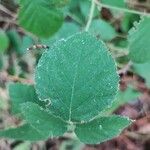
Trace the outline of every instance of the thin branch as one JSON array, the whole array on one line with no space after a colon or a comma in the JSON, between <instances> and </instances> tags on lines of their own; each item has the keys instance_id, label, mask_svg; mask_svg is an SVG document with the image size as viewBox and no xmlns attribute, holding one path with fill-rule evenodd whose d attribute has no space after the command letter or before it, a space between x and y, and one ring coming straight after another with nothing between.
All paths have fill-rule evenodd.
<instances>
[{"instance_id":1,"label":"thin branch","mask_svg":"<svg viewBox=\"0 0 150 150\"><path fill-rule=\"evenodd\" d=\"M9 15L9 16L14 17L15 14L5 7L1 4L0 5L0 10L4 12Z\"/></svg>"},{"instance_id":2,"label":"thin branch","mask_svg":"<svg viewBox=\"0 0 150 150\"><path fill-rule=\"evenodd\" d=\"M85 31L88 31L92 21L94 13L95 7L95 0L91 0L91 5L90 12L87 24L85 28Z\"/></svg>"},{"instance_id":3,"label":"thin branch","mask_svg":"<svg viewBox=\"0 0 150 150\"><path fill-rule=\"evenodd\" d=\"M9 75L7 72L3 71L4 72L0 72L0 82L6 81L5 82L9 81L14 82L28 83L32 84L31 83L33 84L33 81L29 79L21 78L17 76Z\"/></svg>"},{"instance_id":4,"label":"thin branch","mask_svg":"<svg viewBox=\"0 0 150 150\"><path fill-rule=\"evenodd\" d=\"M7 22L4 26L3 29L6 30L7 30L7 29L9 26L11 22ZM17 15L14 15L11 21L14 22L15 22L15 21L17 17ZM16 24L17 24L17 23L16 22Z\"/></svg>"},{"instance_id":5,"label":"thin branch","mask_svg":"<svg viewBox=\"0 0 150 150\"><path fill-rule=\"evenodd\" d=\"M16 21L15 21L12 19L4 17L0 17L0 22L10 23L11 24L15 24L16 25L17 24Z\"/></svg>"},{"instance_id":6,"label":"thin branch","mask_svg":"<svg viewBox=\"0 0 150 150\"><path fill-rule=\"evenodd\" d=\"M150 17L150 13L143 12L135 11L137 10L132 10L124 8L121 8L109 5L101 3L97 0L95 0L93 1L97 4L95 5L98 5L105 8L116 10L124 12L131 13L139 15L148 16Z\"/></svg>"},{"instance_id":7,"label":"thin branch","mask_svg":"<svg viewBox=\"0 0 150 150\"><path fill-rule=\"evenodd\" d=\"M31 83L33 84L33 81L28 79L21 78L17 76L14 76L8 75L8 80L14 82L28 83L32 84Z\"/></svg>"}]
</instances>

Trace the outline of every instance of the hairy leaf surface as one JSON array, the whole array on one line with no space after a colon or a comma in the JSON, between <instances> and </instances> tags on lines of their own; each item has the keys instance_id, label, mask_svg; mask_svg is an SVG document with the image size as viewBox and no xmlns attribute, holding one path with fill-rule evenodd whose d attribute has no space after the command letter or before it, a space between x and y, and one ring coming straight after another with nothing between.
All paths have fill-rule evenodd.
<instances>
[{"instance_id":1,"label":"hairy leaf surface","mask_svg":"<svg viewBox=\"0 0 150 150\"><path fill-rule=\"evenodd\" d=\"M119 116L107 116L109 117L104 117L98 118L90 122L81 124L76 126L75 132L77 136L80 140L81 141L85 143L92 144L97 144L106 141L115 137L119 135L124 128L131 124L131 120L130 120L127 118Z\"/></svg>"},{"instance_id":2,"label":"hairy leaf surface","mask_svg":"<svg viewBox=\"0 0 150 150\"><path fill-rule=\"evenodd\" d=\"M115 63L109 52L107 48L103 42L96 39L96 38L85 32L73 35L66 40L62 40L55 43L49 50L44 53L39 61L35 74L36 90L41 100L48 99L51 101L51 105L50 110L55 116L58 116L67 121L78 122L85 120L89 120L96 116L103 110L107 108L111 104L115 97L118 87L118 76L116 72L116 68Z\"/></svg>"},{"instance_id":3,"label":"hairy leaf surface","mask_svg":"<svg viewBox=\"0 0 150 150\"><path fill-rule=\"evenodd\" d=\"M41 108L41 107L34 103L28 102L23 104L22 105L22 111L24 115L26 121L29 123L38 131L44 136L53 138L54 137L63 135L67 130L67 124L60 119L55 117L51 114L50 114Z\"/></svg>"},{"instance_id":4,"label":"hairy leaf surface","mask_svg":"<svg viewBox=\"0 0 150 150\"><path fill-rule=\"evenodd\" d=\"M16 128L11 128L4 130L0 131L0 137L7 138L9 138L19 140L35 141L37 141L42 140L48 138L45 136L41 134L43 133L38 132L38 131L28 124L25 124L21 126Z\"/></svg>"},{"instance_id":5,"label":"hairy leaf surface","mask_svg":"<svg viewBox=\"0 0 150 150\"><path fill-rule=\"evenodd\" d=\"M12 83L14 84L10 84L9 87L9 93L11 101L11 105L12 113L15 114L21 114L21 109L20 104L27 102L33 102L38 104L42 106L44 106L44 102L39 101L39 100L36 93L33 85L30 85L18 83Z\"/></svg>"}]
</instances>

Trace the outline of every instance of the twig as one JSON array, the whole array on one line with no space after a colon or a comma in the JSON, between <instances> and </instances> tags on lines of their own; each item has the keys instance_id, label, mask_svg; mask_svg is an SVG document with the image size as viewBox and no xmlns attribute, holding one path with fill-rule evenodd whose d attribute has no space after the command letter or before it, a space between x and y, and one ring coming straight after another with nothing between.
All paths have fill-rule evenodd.
<instances>
[{"instance_id":1,"label":"twig","mask_svg":"<svg viewBox=\"0 0 150 150\"><path fill-rule=\"evenodd\" d=\"M97 4L95 5L98 5L105 8L116 10L124 12L131 13L139 15L148 16L150 17L150 13L142 12L141 12L134 10L124 8L120 8L118 7L105 4L101 3L97 0L95 0L93 1Z\"/></svg>"},{"instance_id":2,"label":"twig","mask_svg":"<svg viewBox=\"0 0 150 150\"><path fill-rule=\"evenodd\" d=\"M9 81L15 82L28 83L33 84L33 81L28 79L21 78L17 76L13 76L9 75L8 77Z\"/></svg>"},{"instance_id":3,"label":"twig","mask_svg":"<svg viewBox=\"0 0 150 150\"><path fill-rule=\"evenodd\" d=\"M92 21L94 13L95 7L95 0L91 0L91 5L90 12L87 24L85 28L85 31L88 31Z\"/></svg>"},{"instance_id":4,"label":"twig","mask_svg":"<svg viewBox=\"0 0 150 150\"><path fill-rule=\"evenodd\" d=\"M17 14L16 14L12 12L4 6L1 4L0 5L0 10L4 12L8 15L12 17L11 21L5 21L6 23L3 28L5 31L9 26L9 24L13 22L14 23L17 17Z\"/></svg>"},{"instance_id":5,"label":"twig","mask_svg":"<svg viewBox=\"0 0 150 150\"><path fill-rule=\"evenodd\" d=\"M34 82L32 80L23 78L17 76L9 75L7 72L3 71L5 72L0 72L0 83L7 82L7 81L16 82L26 83L33 84Z\"/></svg>"},{"instance_id":6,"label":"twig","mask_svg":"<svg viewBox=\"0 0 150 150\"><path fill-rule=\"evenodd\" d=\"M11 25L11 23L16 25L17 23L12 19L7 18L3 17L0 17L0 22L10 23Z\"/></svg>"},{"instance_id":7,"label":"twig","mask_svg":"<svg viewBox=\"0 0 150 150\"><path fill-rule=\"evenodd\" d=\"M0 10L4 12L12 17L14 17L15 14L5 7L1 4L0 5Z\"/></svg>"},{"instance_id":8,"label":"twig","mask_svg":"<svg viewBox=\"0 0 150 150\"><path fill-rule=\"evenodd\" d=\"M7 22L4 26L3 29L6 30L9 26L11 22ZM13 19L12 17L12 22L16 22L15 21L17 17L17 15L14 15Z\"/></svg>"}]
</instances>

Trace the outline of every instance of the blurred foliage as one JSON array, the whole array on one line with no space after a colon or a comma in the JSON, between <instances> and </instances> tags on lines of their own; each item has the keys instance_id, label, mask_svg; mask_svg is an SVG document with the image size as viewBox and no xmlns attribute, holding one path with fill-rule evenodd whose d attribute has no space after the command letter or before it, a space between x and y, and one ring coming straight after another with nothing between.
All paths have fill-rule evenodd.
<instances>
[{"instance_id":1,"label":"blurred foliage","mask_svg":"<svg viewBox=\"0 0 150 150\"><path fill-rule=\"evenodd\" d=\"M62 143L59 149L60 150L82 150L84 146L85 145L78 140L74 139L71 140L68 140Z\"/></svg>"},{"instance_id":2,"label":"blurred foliage","mask_svg":"<svg viewBox=\"0 0 150 150\"><path fill-rule=\"evenodd\" d=\"M150 63L138 64L134 63L133 65L133 69L135 73L136 73L143 78L144 78L147 86L148 87L150 88Z\"/></svg>"},{"instance_id":3,"label":"blurred foliage","mask_svg":"<svg viewBox=\"0 0 150 150\"><path fill-rule=\"evenodd\" d=\"M139 97L141 94L141 93L136 90L131 86L129 86L126 90L122 91L119 91L117 95L116 99L112 104L112 105L108 110L109 113L112 113L116 110L121 106L122 106L127 103L131 102L135 100L136 101Z\"/></svg>"},{"instance_id":4,"label":"blurred foliage","mask_svg":"<svg viewBox=\"0 0 150 150\"><path fill-rule=\"evenodd\" d=\"M91 4L90 0L54 0L50 1L40 0L36 1L24 0L1 0L0 4L10 10L11 14L0 10L0 73L6 73L6 77L0 74L0 87L4 87L9 81L18 82L23 82L28 83L28 78L33 85L33 75L35 66L41 56L44 49L39 49L28 51L26 49L36 44L44 44L51 47L54 42L68 37L78 32L83 31L88 21ZM148 61L150 60L149 41L150 37L149 26L150 23L149 18L140 18L140 15L127 12L123 12L111 9L101 8L96 6L90 28L89 27L89 32L106 43L117 63L118 69L122 69L131 61L136 62L131 65L132 67L126 71L143 78L147 87L150 88L150 65ZM129 85L125 90L120 90L112 106L108 109L108 113L112 113L119 108L127 103L137 100L141 95L137 89L136 91L134 85ZM126 9L130 9L129 3L122 0L101 0L102 4L114 7ZM70 147L74 150L78 149L82 149L83 145L75 140L70 140L62 143L60 150L69 149ZM14 97L16 93L12 92L11 98L12 110L15 112L19 112L18 103L21 103L23 99ZM4 99L8 98L1 96L3 92L6 91L6 86L4 90L0 92L0 111L7 110L8 108L8 102ZM26 142L16 147L15 150L25 150L32 145L30 144L32 143ZM20 96L24 98L24 94L30 96L30 92L34 91L33 88L26 90L27 94L19 91L23 88L17 85ZM148 5L146 6L132 8L142 11L143 9L149 10ZM26 96L25 100L32 100L33 96L32 98ZM141 0L139 4L146 3ZM16 17L17 12L20 14ZM12 102L15 103L13 106Z\"/></svg>"},{"instance_id":5,"label":"blurred foliage","mask_svg":"<svg viewBox=\"0 0 150 150\"><path fill-rule=\"evenodd\" d=\"M112 26L107 22L103 20L97 19L95 20L93 20L90 27L89 32L90 32L95 35L101 38L102 40L106 41L110 41L116 37L117 35L117 34L114 27Z\"/></svg>"},{"instance_id":6,"label":"blurred foliage","mask_svg":"<svg viewBox=\"0 0 150 150\"><path fill-rule=\"evenodd\" d=\"M3 30L0 30L0 55L2 53L8 48L9 44L9 40L6 34Z\"/></svg>"}]
</instances>

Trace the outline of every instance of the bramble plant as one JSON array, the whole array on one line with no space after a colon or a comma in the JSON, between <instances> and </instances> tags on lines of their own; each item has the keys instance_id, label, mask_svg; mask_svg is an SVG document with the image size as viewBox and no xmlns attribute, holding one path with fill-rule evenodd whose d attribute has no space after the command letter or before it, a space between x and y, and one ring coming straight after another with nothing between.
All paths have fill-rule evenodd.
<instances>
[{"instance_id":1,"label":"bramble plant","mask_svg":"<svg viewBox=\"0 0 150 150\"><path fill-rule=\"evenodd\" d=\"M19 0L18 2L20 6L18 17L18 21L19 25L29 32L40 38L41 43L48 45L50 48L44 51L38 62L35 71L35 84L31 85L19 83L11 83L9 86L9 93L11 101L12 113L14 115L22 120L21 124L15 128L11 128L0 131L0 137L10 138L14 139L34 141L43 140L50 138L62 136L69 131L74 133L81 142L88 144L97 144L113 138L119 135L128 126L133 122L129 118L117 115L111 115L111 112L121 105L128 101L128 97L138 97L140 93L133 93L132 87L129 87L125 94L119 93L117 97L119 82L119 78L115 61L106 45L102 40L108 42L115 38L117 34L114 28L106 21L98 19L92 19L98 14L97 12L96 5L99 9L103 7L140 15L144 15L138 23L135 23L134 27L129 32L128 39L129 55L129 63L136 67L135 71L139 71L140 65L135 63L144 63L148 64L150 59L150 53L148 49L150 46L149 37L150 39L150 30L149 32L150 20L148 14L127 9L123 0L117 1L103 0L100 2L97 0L88 1L84 0L79 2L84 18L85 18L90 6L90 12L86 26L84 31L79 32L79 25L68 22L70 23L63 23L63 12L67 13L69 7L66 7L70 4L69 0ZM4 45L0 46L0 52L6 49L9 41L3 32L0 30L0 39L3 35ZM25 36L23 41L29 40L27 45L31 46L32 40ZM7 35L10 37L16 37L15 33L12 31ZM124 101L119 101L118 96L123 97ZM22 51L18 51L19 55L23 53ZM70 28L70 33L65 29ZM82 24L81 19L77 20ZM21 48L26 49L23 45ZM100 35L100 39L96 38ZM42 39L52 37L49 39ZM100 22L101 26L98 25Z\"/></svg>"}]
</instances>

